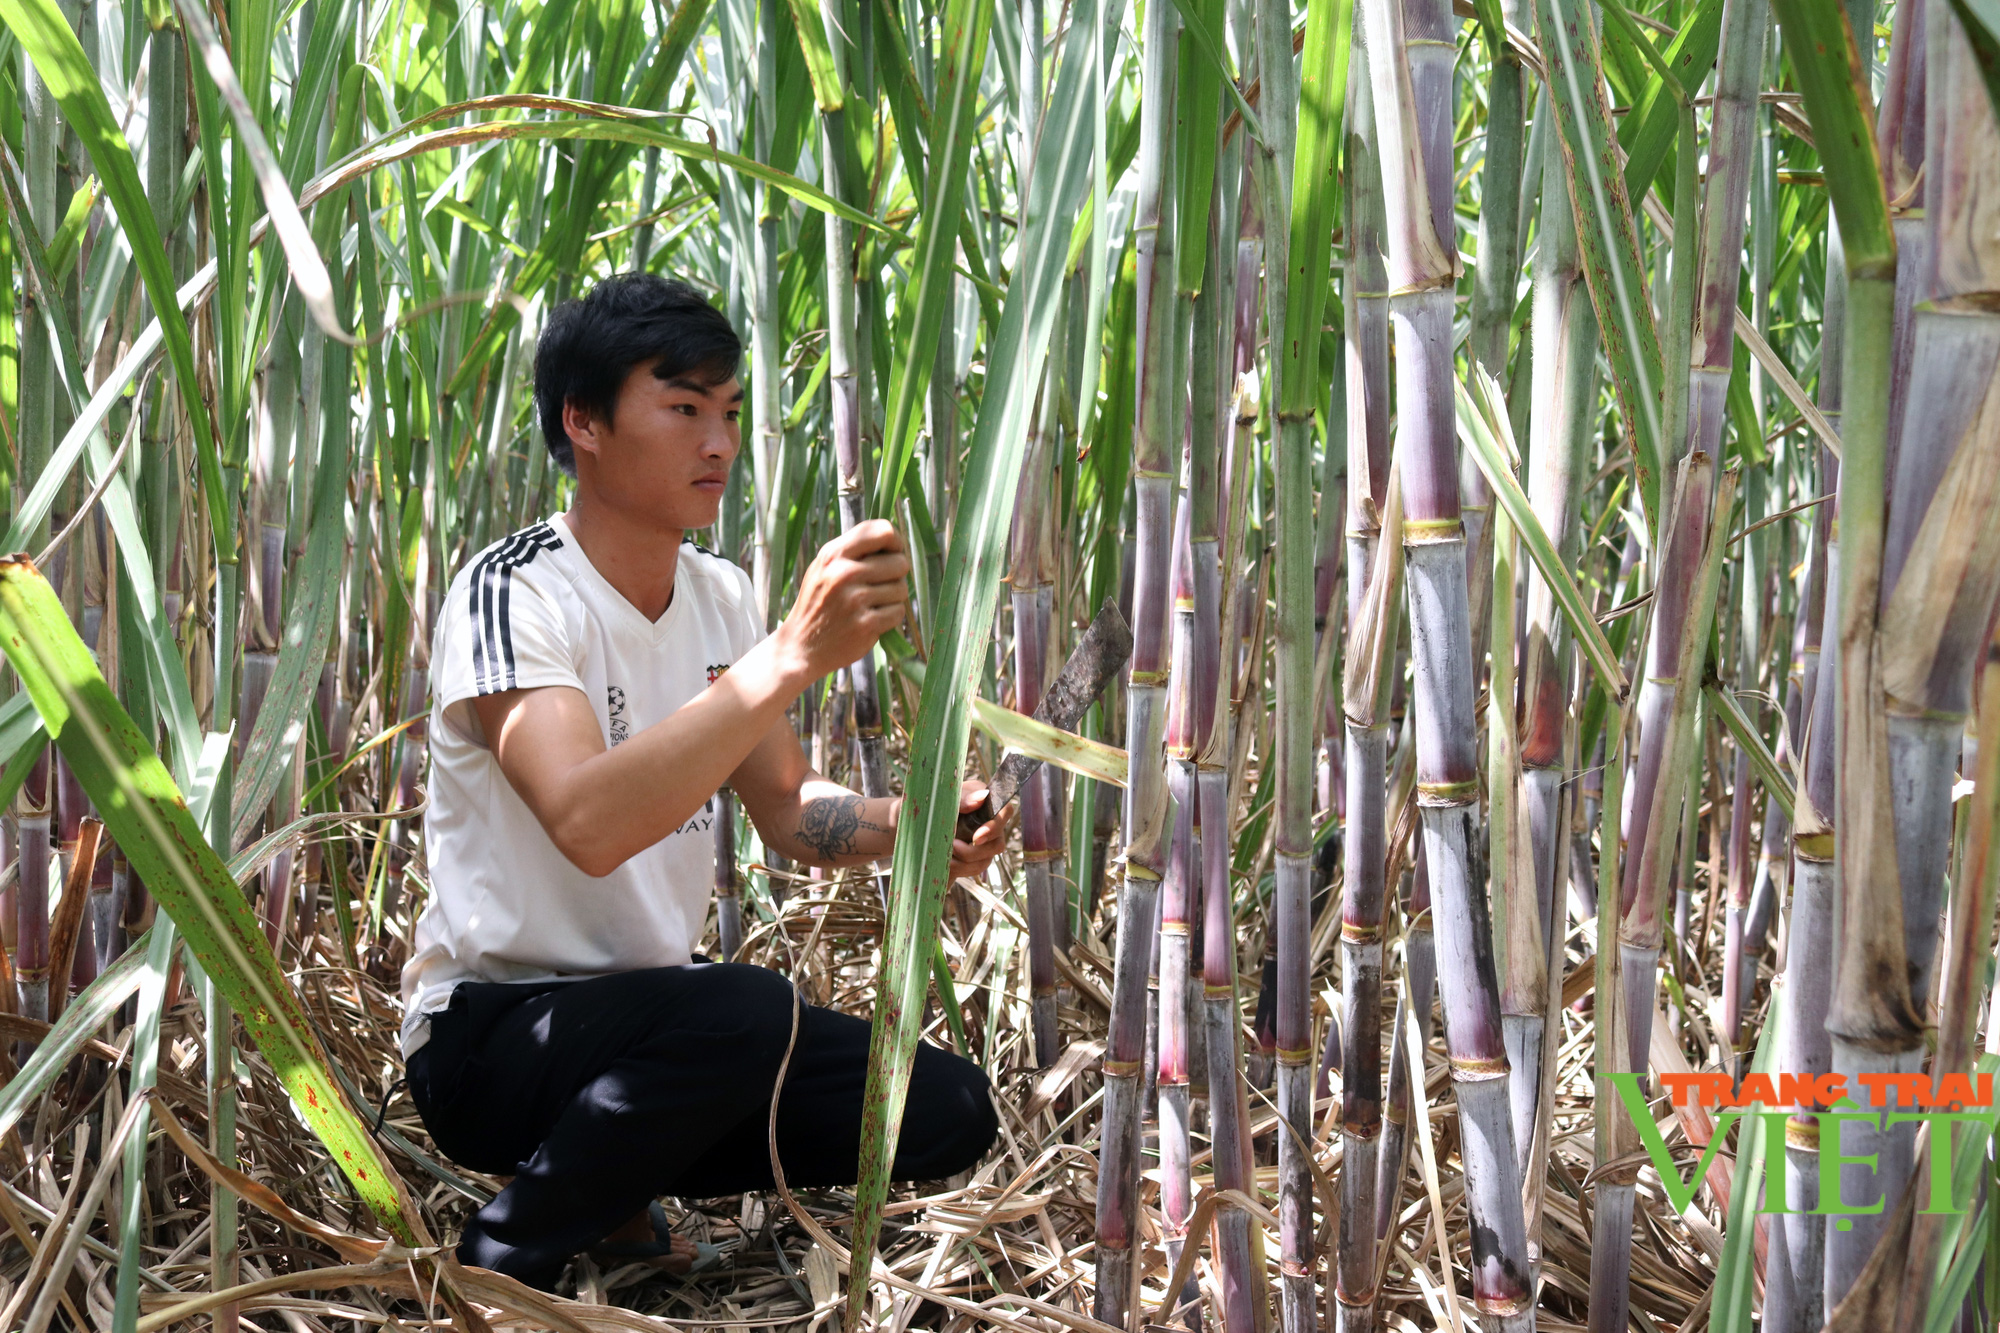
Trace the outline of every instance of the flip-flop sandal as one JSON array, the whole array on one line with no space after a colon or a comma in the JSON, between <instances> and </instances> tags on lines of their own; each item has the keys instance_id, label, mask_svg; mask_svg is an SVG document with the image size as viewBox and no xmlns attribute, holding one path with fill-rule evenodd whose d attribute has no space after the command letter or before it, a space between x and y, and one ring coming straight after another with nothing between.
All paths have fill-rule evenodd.
<instances>
[{"instance_id":1,"label":"flip-flop sandal","mask_svg":"<svg viewBox=\"0 0 2000 1333\"><path fill-rule=\"evenodd\" d=\"M591 1257L601 1262L616 1263L655 1263L673 1256L674 1234L663 1207L656 1201L649 1205L647 1212L653 1231L653 1239L641 1241L604 1241L588 1250ZM720 1247L712 1243L695 1241L693 1259L686 1272L669 1276L692 1277L718 1267L723 1256Z\"/></svg>"}]
</instances>

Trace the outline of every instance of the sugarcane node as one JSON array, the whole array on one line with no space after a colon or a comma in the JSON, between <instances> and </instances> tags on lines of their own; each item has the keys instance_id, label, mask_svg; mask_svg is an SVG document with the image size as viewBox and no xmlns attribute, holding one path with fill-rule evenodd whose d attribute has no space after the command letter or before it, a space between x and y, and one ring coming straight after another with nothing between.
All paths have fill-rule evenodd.
<instances>
[{"instance_id":1,"label":"sugarcane node","mask_svg":"<svg viewBox=\"0 0 2000 1333\"><path fill-rule=\"evenodd\" d=\"M1465 540L1462 520L1456 517L1435 519L1415 519L1406 517L1403 522L1403 545L1407 547L1447 543Z\"/></svg>"},{"instance_id":2,"label":"sugarcane node","mask_svg":"<svg viewBox=\"0 0 2000 1333\"><path fill-rule=\"evenodd\" d=\"M1889 716L1908 720L1950 723L1963 723L1969 714L1963 710L1941 710L1927 707L1919 703L1902 699L1892 692L1884 691L1884 710Z\"/></svg>"},{"instance_id":3,"label":"sugarcane node","mask_svg":"<svg viewBox=\"0 0 2000 1333\"><path fill-rule=\"evenodd\" d=\"M1453 1082L1476 1083L1508 1078L1511 1068L1508 1059L1504 1055L1495 1057L1451 1056L1449 1060Z\"/></svg>"},{"instance_id":4,"label":"sugarcane node","mask_svg":"<svg viewBox=\"0 0 2000 1333\"><path fill-rule=\"evenodd\" d=\"M1785 1136L1787 1148L1805 1152L1818 1153L1820 1145L1820 1128L1817 1116L1808 1113L1789 1116L1786 1121Z\"/></svg>"},{"instance_id":5,"label":"sugarcane node","mask_svg":"<svg viewBox=\"0 0 2000 1333\"><path fill-rule=\"evenodd\" d=\"M1431 808L1449 808L1462 807L1474 804L1477 800L1479 784L1476 779L1457 782L1416 784L1419 806Z\"/></svg>"}]
</instances>

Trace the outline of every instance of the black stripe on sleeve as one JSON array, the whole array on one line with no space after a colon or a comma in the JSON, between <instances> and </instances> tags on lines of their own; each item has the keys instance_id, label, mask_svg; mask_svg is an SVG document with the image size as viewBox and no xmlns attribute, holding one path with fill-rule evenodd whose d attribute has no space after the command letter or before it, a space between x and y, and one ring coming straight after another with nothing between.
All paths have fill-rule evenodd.
<instances>
[{"instance_id":1,"label":"black stripe on sleeve","mask_svg":"<svg viewBox=\"0 0 2000 1333\"><path fill-rule=\"evenodd\" d=\"M486 695L516 688L517 670L511 635L510 593L513 572L532 563L541 552L560 549L563 544L547 524L539 524L515 534L489 550L475 566L468 590L469 611L473 618L474 678L475 694Z\"/></svg>"}]
</instances>

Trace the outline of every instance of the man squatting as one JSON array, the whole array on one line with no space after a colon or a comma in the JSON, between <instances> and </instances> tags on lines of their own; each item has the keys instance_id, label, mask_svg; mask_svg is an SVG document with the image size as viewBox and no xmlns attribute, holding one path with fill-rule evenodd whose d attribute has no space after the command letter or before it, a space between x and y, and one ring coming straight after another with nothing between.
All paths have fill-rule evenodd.
<instances>
[{"instance_id":1,"label":"man squatting","mask_svg":"<svg viewBox=\"0 0 2000 1333\"><path fill-rule=\"evenodd\" d=\"M535 354L535 402L550 455L576 482L572 507L487 548L456 573L435 630L427 848L433 887L401 979L409 1092L440 1150L471 1169L513 1179L465 1225L457 1256L548 1290L579 1251L681 1271L714 1258L668 1230L658 1196L704 1198L772 1188L766 1121L795 1016L793 985L774 971L695 957L713 886L712 797L727 784L771 850L819 867L857 866L891 854L902 800L864 798L812 771L784 714L806 686L857 659L906 616L908 561L899 535L884 521L864 522L823 547L804 574L788 617L768 636L746 573L685 536L715 522L739 443L741 341L724 316L686 284L626 273L553 311ZM777 1108L777 1149L789 1185L832 1186L855 1182L870 1026L864 1019L805 1005ZM974 1165L998 1134L987 1078L975 1064L928 1044L919 1048L892 1172L897 1179L940 1179ZM953 846L953 874L979 876L1004 842L997 819ZM977 808L984 788L966 783L962 808Z\"/></svg>"}]
</instances>

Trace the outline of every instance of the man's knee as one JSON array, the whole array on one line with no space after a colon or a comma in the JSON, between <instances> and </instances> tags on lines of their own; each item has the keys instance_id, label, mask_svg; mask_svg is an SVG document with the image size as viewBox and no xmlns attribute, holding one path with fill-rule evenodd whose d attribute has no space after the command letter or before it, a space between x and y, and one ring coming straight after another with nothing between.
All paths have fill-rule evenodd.
<instances>
[{"instance_id":1,"label":"man's knee","mask_svg":"<svg viewBox=\"0 0 2000 1333\"><path fill-rule=\"evenodd\" d=\"M795 1016L800 1006L796 990L790 981L770 969L744 964L725 963L700 965L703 1005L714 1017L712 1029L716 1035L741 1044L738 1053L755 1064L768 1064L774 1071L792 1040Z\"/></svg>"},{"instance_id":2,"label":"man's knee","mask_svg":"<svg viewBox=\"0 0 2000 1333\"><path fill-rule=\"evenodd\" d=\"M906 1115L896 1163L898 1176L907 1179L939 1179L969 1169L983 1157L998 1137L999 1124L987 1075L973 1062L933 1047L919 1047L910 1115Z\"/></svg>"}]
</instances>

